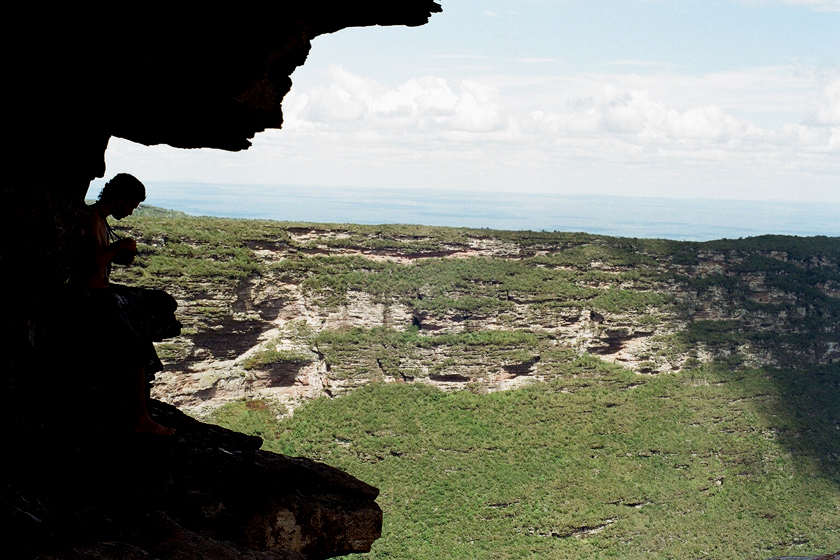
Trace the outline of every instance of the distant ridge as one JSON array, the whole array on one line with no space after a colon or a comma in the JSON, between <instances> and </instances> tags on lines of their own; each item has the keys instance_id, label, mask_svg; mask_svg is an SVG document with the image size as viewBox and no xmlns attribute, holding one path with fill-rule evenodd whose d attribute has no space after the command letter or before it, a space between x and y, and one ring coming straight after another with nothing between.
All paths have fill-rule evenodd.
<instances>
[{"instance_id":1,"label":"distant ridge","mask_svg":"<svg viewBox=\"0 0 840 560\"><path fill-rule=\"evenodd\" d=\"M177 218L190 217L187 213L181 211L168 209L156 206L141 204L133 213L134 216L143 217L168 218Z\"/></svg>"},{"instance_id":2,"label":"distant ridge","mask_svg":"<svg viewBox=\"0 0 840 560\"><path fill-rule=\"evenodd\" d=\"M506 230L583 231L593 234L639 238L660 238L684 241L706 241L724 238L734 239L769 234L805 236L823 235L840 236L840 202L640 198L600 195L555 195L543 193L473 192L450 192L431 189L417 190L398 190L348 187L344 188L283 185L232 185L197 183L169 183L149 181L146 185L149 202L168 208L175 208L193 215L303 222L372 224L393 223ZM91 186L91 192L98 192L99 184Z\"/></svg>"},{"instance_id":3,"label":"distant ridge","mask_svg":"<svg viewBox=\"0 0 840 560\"><path fill-rule=\"evenodd\" d=\"M151 205L140 204L133 214L134 216L143 217L168 218L178 218L189 217L189 214L181 211L169 209ZM93 204L96 201L92 199L86 199L85 203L89 205Z\"/></svg>"}]
</instances>

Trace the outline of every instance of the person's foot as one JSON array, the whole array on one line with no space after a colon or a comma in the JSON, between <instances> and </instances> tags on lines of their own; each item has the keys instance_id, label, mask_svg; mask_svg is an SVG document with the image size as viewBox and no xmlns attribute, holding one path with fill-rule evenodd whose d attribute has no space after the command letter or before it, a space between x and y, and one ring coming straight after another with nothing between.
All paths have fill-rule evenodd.
<instances>
[{"instance_id":1,"label":"person's foot","mask_svg":"<svg viewBox=\"0 0 840 560\"><path fill-rule=\"evenodd\" d=\"M147 416L139 419L132 430L136 433L147 433L155 435L162 435L167 436L175 434L175 429L160 425Z\"/></svg>"}]
</instances>

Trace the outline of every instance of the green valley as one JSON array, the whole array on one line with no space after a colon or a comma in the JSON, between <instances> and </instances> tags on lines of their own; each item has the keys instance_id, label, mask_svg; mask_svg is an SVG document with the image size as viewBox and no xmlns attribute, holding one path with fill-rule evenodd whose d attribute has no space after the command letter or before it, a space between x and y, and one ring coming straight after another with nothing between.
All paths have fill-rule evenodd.
<instances>
[{"instance_id":1,"label":"green valley","mask_svg":"<svg viewBox=\"0 0 840 560\"><path fill-rule=\"evenodd\" d=\"M558 558L690 558L741 559L834 552L840 543L840 239L773 236L699 243L607 237L580 233L501 231L386 225L315 224L200 218L158 211L120 221L118 231L138 238L140 252L134 266L114 271L116 282L166 289L178 299L183 335L157 345L166 367L155 382L154 395L197 416L265 439L264 450L313 458L337 467L381 489L379 502L385 513L383 535L364 558Z\"/></svg>"}]
</instances>

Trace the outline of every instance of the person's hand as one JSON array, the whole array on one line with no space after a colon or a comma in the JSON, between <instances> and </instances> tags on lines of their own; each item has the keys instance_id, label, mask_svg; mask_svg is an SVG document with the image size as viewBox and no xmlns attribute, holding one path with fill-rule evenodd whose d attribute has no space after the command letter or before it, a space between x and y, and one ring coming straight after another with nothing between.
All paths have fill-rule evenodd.
<instances>
[{"instance_id":1,"label":"person's hand","mask_svg":"<svg viewBox=\"0 0 840 560\"><path fill-rule=\"evenodd\" d=\"M132 238L125 238L118 241L119 247L120 252L124 251L129 252L136 254L137 252L137 247L136 240Z\"/></svg>"},{"instance_id":2,"label":"person's hand","mask_svg":"<svg viewBox=\"0 0 840 560\"><path fill-rule=\"evenodd\" d=\"M136 241L130 238L126 238L119 241L114 244L117 249L112 260L113 263L123 265L128 265L132 264L137 253L137 248Z\"/></svg>"}]
</instances>

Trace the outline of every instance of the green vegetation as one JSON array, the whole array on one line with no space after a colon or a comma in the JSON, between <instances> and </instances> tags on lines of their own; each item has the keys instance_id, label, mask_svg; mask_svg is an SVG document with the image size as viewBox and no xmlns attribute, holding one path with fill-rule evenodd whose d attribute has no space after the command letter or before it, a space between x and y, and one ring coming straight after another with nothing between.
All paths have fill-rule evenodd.
<instances>
[{"instance_id":1,"label":"green vegetation","mask_svg":"<svg viewBox=\"0 0 840 560\"><path fill-rule=\"evenodd\" d=\"M170 361L180 359L184 357L184 351L180 344L168 342L163 342L155 345L156 352L161 360Z\"/></svg>"},{"instance_id":2,"label":"green vegetation","mask_svg":"<svg viewBox=\"0 0 840 560\"><path fill-rule=\"evenodd\" d=\"M241 365L245 370L264 369L273 365L282 363L287 364L305 364L313 361L313 353L308 349L314 344L314 333L305 321L292 321L281 330L282 334L248 357ZM283 337L287 339L296 347L292 348L277 348Z\"/></svg>"},{"instance_id":3,"label":"green vegetation","mask_svg":"<svg viewBox=\"0 0 840 560\"><path fill-rule=\"evenodd\" d=\"M217 413L217 421L229 427L258 426L269 450L315 458L343 469L382 489L379 501L385 512L384 533L371 552L358 558L466 559L527 558L667 558L762 559L779 554L816 554L840 548L840 452L837 367L800 373L780 370L747 370L735 374L711 367L646 379L591 358L567 366L566 374L549 382L510 392L478 395L467 391L448 393L423 385L371 384L339 399L318 399L298 409L293 418L279 422L257 403L232 403Z\"/></svg>"},{"instance_id":4,"label":"green vegetation","mask_svg":"<svg viewBox=\"0 0 840 560\"><path fill-rule=\"evenodd\" d=\"M417 377L422 376L415 368L405 367L406 363L416 362L423 363L425 357L430 356L422 350L444 349L448 359L438 363L428 362L430 373L438 373L450 365L461 364L474 353L480 353L485 359L494 358L505 364L520 364L534 361L540 357L540 337L524 331L477 331L431 335L424 335L416 328L403 331L390 328L378 327L371 329L356 328L340 331L321 331L314 339L315 345L330 368L330 376L334 378L372 377L376 378L382 375Z\"/></svg>"},{"instance_id":5,"label":"green vegetation","mask_svg":"<svg viewBox=\"0 0 840 560\"><path fill-rule=\"evenodd\" d=\"M408 307L421 325L460 320L464 330L482 329L482 320L496 320L495 328L530 331L535 324L549 329L588 310L598 314L613 314L638 327L671 332L685 328L683 333L656 336L657 350L648 357L651 363L699 358L698 350L725 357L742 350L774 357L776 364L797 367L803 353L820 357L831 346L840 318L840 244L836 238L771 236L700 243L604 237L582 233L518 232L392 225L367 226L198 218L149 207L150 217L131 217L119 223L117 228L139 239L139 254L133 267L116 269L113 278L122 283L179 290L190 304L182 308L185 333L200 334L245 318L233 318L235 298L213 297L211 292L234 293L255 277L297 285L307 300L330 312L359 300ZM390 342L366 347L411 349L413 342ZM464 258L446 258L454 252L473 254L481 248L485 254ZM343 347L339 343L324 346L328 353ZM552 344L544 341L537 357ZM737 356L729 362L737 367Z\"/></svg>"},{"instance_id":6,"label":"green vegetation","mask_svg":"<svg viewBox=\"0 0 840 560\"><path fill-rule=\"evenodd\" d=\"M439 313L461 313L484 316L511 310L516 302L533 303L559 302L568 307L587 305L602 311L613 311L626 308L641 311L653 307L663 307L672 301L662 294L639 290L651 286L653 279L662 275L648 271L645 275L639 269L611 274L589 271L582 273L565 269L545 257L529 258L521 260L480 257L455 259L427 258L411 266L390 262L379 262L359 256L308 257L302 255L279 262L272 270L290 280L297 281L308 294L326 308L346 304L350 292L369 293L379 302L398 302L410 305L422 312ZM618 286L635 280L634 289L623 289ZM612 289L592 288L593 283Z\"/></svg>"},{"instance_id":7,"label":"green vegetation","mask_svg":"<svg viewBox=\"0 0 840 560\"><path fill-rule=\"evenodd\" d=\"M312 357L308 355L298 351L283 349L278 349L275 347L270 347L257 352L245 360L242 365L244 369L248 370L262 368L279 363L306 363L312 361Z\"/></svg>"},{"instance_id":8,"label":"green vegetation","mask_svg":"<svg viewBox=\"0 0 840 560\"><path fill-rule=\"evenodd\" d=\"M735 321L720 321L698 320L688 324L687 329L679 334L679 337L687 343L702 343L714 345L725 345L733 346L741 344L746 340L739 324Z\"/></svg>"},{"instance_id":9,"label":"green vegetation","mask_svg":"<svg viewBox=\"0 0 840 560\"><path fill-rule=\"evenodd\" d=\"M356 294L368 294L375 302L406 305L424 315L469 319L500 317L510 328L523 328L523 306L538 314L550 309L591 309L599 313L630 314L654 326L665 316L692 318L692 301L674 297L674 289L696 294L697 301L713 301L734 319L745 310L744 341L779 355L787 363L797 362L785 349L807 342L812 332L830 332L840 316L840 298L828 295L826 287L840 288L840 243L833 237L800 238L775 236L701 243L613 238L578 233L520 232L387 225L377 226L310 224L172 216L154 209L161 218L127 218L117 228L140 239L140 252L134 266L114 272L115 279L128 284L171 288L174 284L189 292L202 292L208 283L227 291L249 278L267 276L298 285L307 297L328 310L348 304ZM465 251L477 246L497 247L499 255L456 259L434 256L457 250ZM206 325L220 319L206 314L230 314L230 309L198 305L194 311ZM760 325L779 315L791 326L781 334ZM413 264L368 258L382 253L415 258ZM283 257L267 263L254 252L263 248L282 252ZM714 265L705 271L699 264L709 260ZM319 255L320 250L340 254Z\"/></svg>"},{"instance_id":10,"label":"green vegetation","mask_svg":"<svg viewBox=\"0 0 840 560\"><path fill-rule=\"evenodd\" d=\"M189 216L186 213L145 204L141 204L138 208L133 211L133 216L137 217L152 218L185 218Z\"/></svg>"},{"instance_id":11,"label":"green vegetation","mask_svg":"<svg viewBox=\"0 0 840 560\"><path fill-rule=\"evenodd\" d=\"M164 215L123 220L121 228L141 241L136 266L115 271L116 280L177 291L186 334L197 338L261 316L250 290L266 285L285 286L272 296L279 307L295 297L320 317L348 317L371 302L395 309L402 324L366 317L366 327L310 328L302 321L288 323L277 339L241 363L255 375L275 364L324 359L330 378L371 382L341 397L311 401L280 422L286 411L259 399L230 403L213 413L217 423L265 438L265 449L312 457L343 469L380 488L385 518L384 535L365 558L534 558L671 558L762 559L781 554L808 555L840 549L840 365L836 358L840 320L840 239L770 236L703 243L613 238L580 233L518 232L388 225L376 226L283 223ZM487 384L463 382L504 370L518 375L533 365L545 382L502 393L489 393ZM635 373L586 352L612 354L635 341L645 342L636 347ZM467 390L446 393L411 380L451 380L459 375ZM158 347L169 361L184 358L181 345L165 343ZM263 321L272 321L278 308L269 306Z\"/></svg>"},{"instance_id":12,"label":"green vegetation","mask_svg":"<svg viewBox=\"0 0 840 560\"><path fill-rule=\"evenodd\" d=\"M265 439L277 438L279 425L275 418L284 411L278 410L276 406L259 400L250 400L231 403L215 411L210 418L215 423L243 433L260 436Z\"/></svg>"},{"instance_id":13,"label":"green vegetation","mask_svg":"<svg viewBox=\"0 0 840 560\"><path fill-rule=\"evenodd\" d=\"M249 245L261 241L282 242L287 236L284 229L276 222L235 220L218 218L198 218L177 216L163 218L129 217L116 224L115 229L140 240L137 257L133 266L119 270L120 279L134 285L161 287L172 282L187 286L196 281L218 281L234 280L263 272L263 266Z\"/></svg>"},{"instance_id":14,"label":"green vegetation","mask_svg":"<svg viewBox=\"0 0 840 560\"><path fill-rule=\"evenodd\" d=\"M188 217L188 214L180 211L167 209L142 203L133 211L133 216L136 218L183 218ZM87 205L91 205L95 203L97 199L86 199L85 202Z\"/></svg>"}]
</instances>

